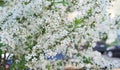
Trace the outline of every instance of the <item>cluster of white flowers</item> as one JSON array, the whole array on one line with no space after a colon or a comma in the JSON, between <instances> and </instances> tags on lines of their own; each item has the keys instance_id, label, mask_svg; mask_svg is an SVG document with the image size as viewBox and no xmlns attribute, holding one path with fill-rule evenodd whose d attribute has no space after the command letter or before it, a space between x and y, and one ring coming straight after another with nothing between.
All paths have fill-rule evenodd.
<instances>
[{"instance_id":1,"label":"cluster of white flowers","mask_svg":"<svg viewBox=\"0 0 120 70\"><path fill-rule=\"evenodd\" d=\"M4 6L0 6L0 43L2 43L6 45L6 47L2 47L1 49L8 52L8 53L12 53L15 55L22 56L20 55L25 55L26 61L30 61L25 64L31 68L36 68L41 64L47 65L47 63L45 59L44 60L45 55L49 56L53 56L57 53L63 52L65 55L67 47L69 49L68 52L67 56L71 56L72 58L74 52L77 53L77 51L75 47L80 47L78 46L83 45L88 41L91 45L94 41L95 42L100 40L100 36L99 33L105 33L109 34L109 32L116 30L117 25L115 23L116 19L112 18L111 19L108 13L107 15L107 7L111 5L110 4L109 0L3 0L5 4ZM44 67L46 66L41 66Z\"/></svg>"},{"instance_id":2,"label":"cluster of white flowers","mask_svg":"<svg viewBox=\"0 0 120 70\"><path fill-rule=\"evenodd\" d=\"M99 66L101 68L105 68L109 70L113 68L119 68L120 67L119 62L119 61L112 59L111 59L108 57L104 55L104 56L98 52L96 51L92 52L94 51L88 50L87 51L83 51L82 54L83 55L87 57L90 57L92 60L92 64L95 65Z\"/></svg>"}]
</instances>

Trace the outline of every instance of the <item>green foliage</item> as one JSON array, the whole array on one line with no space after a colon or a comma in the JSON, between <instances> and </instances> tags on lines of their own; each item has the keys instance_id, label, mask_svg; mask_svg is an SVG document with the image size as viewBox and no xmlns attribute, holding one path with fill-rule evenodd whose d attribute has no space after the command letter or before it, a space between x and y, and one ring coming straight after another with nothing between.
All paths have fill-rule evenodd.
<instances>
[{"instance_id":1,"label":"green foliage","mask_svg":"<svg viewBox=\"0 0 120 70\"><path fill-rule=\"evenodd\" d=\"M5 46L5 44L1 43L0 42L0 47Z\"/></svg>"},{"instance_id":2,"label":"green foliage","mask_svg":"<svg viewBox=\"0 0 120 70\"><path fill-rule=\"evenodd\" d=\"M77 4L77 0L73 0L72 2L74 6L75 5Z\"/></svg>"},{"instance_id":3,"label":"green foliage","mask_svg":"<svg viewBox=\"0 0 120 70\"><path fill-rule=\"evenodd\" d=\"M25 38L29 40L33 38L31 37L33 36L29 35Z\"/></svg>"},{"instance_id":4,"label":"green foliage","mask_svg":"<svg viewBox=\"0 0 120 70\"><path fill-rule=\"evenodd\" d=\"M51 7L56 5L54 4L62 4L63 6L67 6L68 4L69 3L65 0L60 1L56 2L55 0L47 0L51 2L51 4L45 9L49 10L53 8Z\"/></svg>"},{"instance_id":5,"label":"green foliage","mask_svg":"<svg viewBox=\"0 0 120 70\"><path fill-rule=\"evenodd\" d=\"M2 54L2 50L0 48L0 57Z\"/></svg>"},{"instance_id":6,"label":"green foliage","mask_svg":"<svg viewBox=\"0 0 120 70\"><path fill-rule=\"evenodd\" d=\"M31 49L33 49L31 48L37 44L37 41L35 40L29 40L25 42L25 45L28 47L25 48L26 50L30 48Z\"/></svg>"},{"instance_id":7,"label":"green foliage","mask_svg":"<svg viewBox=\"0 0 120 70\"><path fill-rule=\"evenodd\" d=\"M39 27L38 32L39 30L42 35L45 34L46 30L44 26L42 25L37 26Z\"/></svg>"},{"instance_id":8,"label":"green foliage","mask_svg":"<svg viewBox=\"0 0 120 70\"><path fill-rule=\"evenodd\" d=\"M24 48L25 50L29 49L33 49L31 48L37 44L37 40L39 36L45 34L46 33L46 29L45 29L44 25L38 25L38 30L37 28L38 31L33 34L29 35L26 37L27 41L25 42L26 48Z\"/></svg>"},{"instance_id":9,"label":"green foliage","mask_svg":"<svg viewBox=\"0 0 120 70\"><path fill-rule=\"evenodd\" d=\"M89 9L87 13L89 17L90 16L92 15L92 9L93 8Z\"/></svg>"},{"instance_id":10,"label":"green foliage","mask_svg":"<svg viewBox=\"0 0 120 70\"><path fill-rule=\"evenodd\" d=\"M74 23L75 28L79 25L81 25L82 28L84 25L83 23L85 23L85 20L88 19L89 19L89 18L92 14L92 8L90 8L87 13L87 15L82 18L75 18ZM91 28L95 27L95 21L93 21L90 26Z\"/></svg>"},{"instance_id":11,"label":"green foliage","mask_svg":"<svg viewBox=\"0 0 120 70\"><path fill-rule=\"evenodd\" d=\"M59 66L62 66L62 61L60 61L56 64Z\"/></svg>"},{"instance_id":12,"label":"green foliage","mask_svg":"<svg viewBox=\"0 0 120 70\"><path fill-rule=\"evenodd\" d=\"M46 66L46 69L49 70L50 70L50 66L51 67L48 63Z\"/></svg>"},{"instance_id":13,"label":"green foliage","mask_svg":"<svg viewBox=\"0 0 120 70\"><path fill-rule=\"evenodd\" d=\"M108 38L108 37L107 33L103 32L105 33L101 33L100 31L99 36L102 41L106 41Z\"/></svg>"},{"instance_id":14,"label":"green foliage","mask_svg":"<svg viewBox=\"0 0 120 70\"><path fill-rule=\"evenodd\" d=\"M79 25L80 24L84 23L84 19L83 18L77 19L79 18L75 18L74 23L75 27Z\"/></svg>"},{"instance_id":15,"label":"green foliage","mask_svg":"<svg viewBox=\"0 0 120 70\"><path fill-rule=\"evenodd\" d=\"M4 6L5 4L5 2L4 1L0 1L0 6Z\"/></svg>"},{"instance_id":16,"label":"green foliage","mask_svg":"<svg viewBox=\"0 0 120 70\"><path fill-rule=\"evenodd\" d=\"M57 2L55 2L55 4L59 3L57 4L63 4L65 6L69 5L68 4L68 2L64 0Z\"/></svg>"},{"instance_id":17,"label":"green foliage","mask_svg":"<svg viewBox=\"0 0 120 70\"><path fill-rule=\"evenodd\" d=\"M78 58L80 56L82 55L79 53L77 53Z\"/></svg>"},{"instance_id":18,"label":"green foliage","mask_svg":"<svg viewBox=\"0 0 120 70\"><path fill-rule=\"evenodd\" d=\"M24 2L25 5L29 4L31 1L27 2Z\"/></svg>"},{"instance_id":19,"label":"green foliage","mask_svg":"<svg viewBox=\"0 0 120 70\"><path fill-rule=\"evenodd\" d=\"M28 68L29 67L25 66L26 60L25 62L25 57L24 56L20 56L19 60L20 58L20 61L19 62L15 62L17 61L13 62L14 63L10 66L10 70L23 70Z\"/></svg>"},{"instance_id":20,"label":"green foliage","mask_svg":"<svg viewBox=\"0 0 120 70\"><path fill-rule=\"evenodd\" d=\"M91 63L91 59L89 57L83 56L83 62L89 64L87 63Z\"/></svg>"},{"instance_id":21,"label":"green foliage","mask_svg":"<svg viewBox=\"0 0 120 70\"><path fill-rule=\"evenodd\" d=\"M20 18L18 17L15 19L19 22L17 23L22 23L28 19L24 17Z\"/></svg>"}]
</instances>

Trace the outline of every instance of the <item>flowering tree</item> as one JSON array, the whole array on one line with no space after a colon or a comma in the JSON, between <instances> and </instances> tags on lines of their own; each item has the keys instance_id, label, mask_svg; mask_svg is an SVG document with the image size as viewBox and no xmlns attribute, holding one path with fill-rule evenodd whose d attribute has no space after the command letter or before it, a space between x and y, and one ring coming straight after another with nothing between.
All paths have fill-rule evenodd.
<instances>
[{"instance_id":1,"label":"flowering tree","mask_svg":"<svg viewBox=\"0 0 120 70\"><path fill-rule=\"evenodd\" d=\"M62 53L71 58L73 57L73 53L79 53L78 48L82 45L86 44L90 47L94 42L99 41L102 37L103 39L102 34L109 34L110 32L114 32L116 31L113 31L117 29L116 18L110 18L110 17L106 10L110 4L111 0L3 0L2 3L3 4L0 8L0 41L2 53L6 53L7 52L13 54L14 54L15 65L13 65L13 68L18 69L23 68L23 70L27 66L34 69L38 68L42 68L45 70L46 66L49 68L49 61L44 58L46 58L50 56L54 56L58 53ZM21 64L17 66L14 66L18 64ZM26 66L23 65L25 64Z\"/></svg>"}]
</instances>

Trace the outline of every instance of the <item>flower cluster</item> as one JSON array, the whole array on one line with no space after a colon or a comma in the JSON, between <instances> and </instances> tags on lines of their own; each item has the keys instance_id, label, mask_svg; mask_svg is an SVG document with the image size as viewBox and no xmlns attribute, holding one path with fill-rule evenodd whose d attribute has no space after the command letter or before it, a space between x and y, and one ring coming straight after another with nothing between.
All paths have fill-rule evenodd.
<instances>
[{"instance_id":1,"label":"flower cluster","mask_svg":"<svg viewBox=\"0 0 120 70\"><path fill-rule=\"evenodd\" d=\"M107 13L107 9L110 5L110 1L108 0L3 0L4 4L4 6L0 6L0 43L6 44L4 45L5 46L0 48L3 50L13 54L18 57L19 57L24 54L26 61L26 65L30 68L38 68L42 63L43 70L47 64L46 56L55 56L57 52L58 53L62 53L71 58L73 57L73 53L78 53L77 48L88 43L89 45L87 46L91 46L93 42L99 41L101 37L100 35L104 34L104 33L108 34L115 31L117 27L116 23L116 18L110 18L109 14Z\"/></svg>"}]
</instances>

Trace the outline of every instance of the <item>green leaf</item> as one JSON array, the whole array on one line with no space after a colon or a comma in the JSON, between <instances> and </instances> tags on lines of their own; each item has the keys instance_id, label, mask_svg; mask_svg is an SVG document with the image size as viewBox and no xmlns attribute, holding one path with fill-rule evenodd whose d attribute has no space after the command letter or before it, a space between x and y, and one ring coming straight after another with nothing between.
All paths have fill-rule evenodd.
<instances>
[{"instance_id":1,"label":"green leaf","mask_svg":"<svg viewBox=\"0 0 120 70\"><path fill-rule=\"evenodd\" d=\"M0 48L0 55L2 55L2 50Z\"/></svg>"},{"instance_id":2,"label":"green leaf","mask_svg":"<svg viewBox=\"0 0 120 70\"><path fill-rule=\"evenodd\" d=\"M56 3L60 4L64 4L62 5L66 6L68 5L68 2L64 0L58 2L54 2L54 4L58 4Z\"/></svg>"},{"instance_id":3,"label":"green leaf","mask_svg":"<svg viewBox=\"0 0 120 70\"><path fill-rule=\"evenodd\" d=\"M57 63L57 65L62 66L62 61L61 61Z\"/></svg>"},{"instance_id":4,"label":"green leaf","mask_svg":"<svg viewBox=\"0 0 120 70\"><path fill-rule=\"evenodd\" d=\"M74 22L76 27L78 25L80 25L78 24L84 23L84 19L83 18L79 19L75 18Z\"/></svg>"},{"instance_id":5,"label":"green leaf","mask_svg":"<svg viewBox=\"0 0 120 70\"><path fill-rule=\"evenodd\" d=\"M91 63L91 59L88 57L83 56L83 62L86 63Z\"/></svg>"},{"instance_id":6,"label":"green leaf","mask_svg":"<svg viewBox=\"0 0 120 70\"><path fill-rule=\"evenodd\" d=\"M33 40L32 46L35 46L37 43L37 41Z\"/></svg>"},{"instance_id":7,"label":"green leaf","mask_svg":"<svg viewBox=\"0 0 120 70\"><path fill-rule=\"evenodd\" d=\"M50 66L51 67L48 63L46 66L47 70L50 70Z\"/></svg>"},{"instance_id":8,"label":"green leaf","mask_svg":"<svg viewBox=\"0 0 120 70\"><path fill-rule=\"evenodd\" d=\"M79 53L77 53L78 58L80 56L82 55Z\"/></svg>"},{"instance_id":9,"label":"green leaf","mask_svg":"<svg viewBox=\"0 0 120 70\"><path fill-rule=\"evenodd\" d=\"M5 4L5 2L4 1L0 1L0 6L4 6Z\"/></svg>"},{"instance_id":10,"label":"green leaf","mask_svg":"<svg viewBox=\"0 0 120 70\"><path fill-rule=\"evenodd\" d=\"M90 16L92 15L92 8L88 10L87 14Z\"/></svg>"},{"instance_id":11,"label":"green leaf","mask_svg":"<svg viewBox=\"0 0 120 70\"><path fill-rule=\"evenodd\" d=\"M38 25L39 29L38 29L41 33L42 35L45 34L46 31L45 26L41 25Z\"/></svg>"},{"instance_id":12,"label":"green leaf","mask_svg":"<svg viewBox=\"0 0 120 70\"><path fill-rule=\"evenodd\" d=\"M31 1L32 0L27 1L29 2L24 2L25 5L29 4Z\"/></svg>"},{"instance_id":13,"label":"green leaf","mask_svg":"<svg viewBox=\"0 0 120 70\"><path fill-rule=\"evenodd\" d=\"M26 44L24 45L29 46L29 43L27 42L24 43Z\"/></svg>"},{"instance_id":14,"label":"green leaf","mask_svg":"<svg viewBox=\"0 0 120 70\"><path fill-rule=\"evenodd\" d=\"M12 70L24 70L29 68L26 66L25 65L26 62L25 57L24 55L21 55L19 59L21 61L19 62L13 62L12 65L11 64L9 69Z\"/></svg>"},{"instance_id":15,"label":"green leaf","mask_svg":"<svg viewBox=\"0 0 120 70\"><path fill-rule=\"evenodd\" d=\"M63 0L62 4L65 6L69 5L68 4L68 2L64 0Z\"/></svg>"},{"instance_id":16,"label":"green leaf","mask_svg":"<svg viewBox=\"0 0 120 70\"><path fill-rule=\"evenodd\" d=\"M1 43L0 42L0 47L5 46L5 44Z\"/></svg>"},{"instance_id":17,"label":"green leaf","mask_svg":"<svg viewBox=\"0 0 120 70\"><path fill-rule=\"evenodd\" d=\"M32 37L33 36L29 35L28 34L27 39L31 39Z\"/></svg>"}]
</instances>

